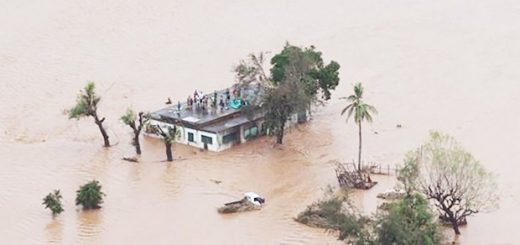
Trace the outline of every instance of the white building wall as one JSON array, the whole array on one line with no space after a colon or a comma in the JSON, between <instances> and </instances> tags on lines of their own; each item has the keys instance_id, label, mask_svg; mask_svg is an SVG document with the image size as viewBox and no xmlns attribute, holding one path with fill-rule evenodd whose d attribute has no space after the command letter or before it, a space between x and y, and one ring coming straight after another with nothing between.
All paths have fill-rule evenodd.
<instances>
[{"instance_id":1,"label":"white building wall","mask_svg":"<svg viewBox=\"0 0 520 245\"><path fill-rule=\"evenodd\" d=\"M212 139L212 144L208 144L208 150L214 151L218 151L222 150L216 134L193 129L192 128L184 127L177 125L177 126L180 131L180 135L176 142L179 143L184 144L202 149L204 149L204 144L202 141L202 137L203 135ZM166 123L152 119L149 123L160 127L164 130L167 131L171 124ZM194 142L188 142L188 133L193 133L194 137ZM151 136L158 137L158 136L151 134L146 134Z\"/></svg>"},{"instance_id":2,"label":"white building wall","mask_svg":"<svg viewBox=\"0 0 520 245\"><path fill-rule=\"evenodd\" d=\"M220 134L211 133L177 125L181 133L179 137L176 142L179 143L184 144L202 149L204 149L204 144L202 141L202 136L206 136L212 138L212 144L207 144L208 150L216 152L231 148L233 145L247 142L249 140L244 138L244 130L247 128L252 126L252 124L246 124L239 127L238 131L239 133L237 142L231 142L223 145L223 137L232 131L225 131ZM149 124L160 126L163 130L167 131L171 124L166 123L159 121L151 119ZM289 128L294 125L298 123L298 117L296 113L286 122L286 127ZM258 136L262 135L261 134L261 126L264 122L263 118L253 123L257 125L258 132ZM194 142L188 142L188 133L193 133L194 137ZM307 121L310 117L310 112L307 112ZM156 135L150 134L146 134L150 136L157 137Z\"/></svg>"}]
</instances>

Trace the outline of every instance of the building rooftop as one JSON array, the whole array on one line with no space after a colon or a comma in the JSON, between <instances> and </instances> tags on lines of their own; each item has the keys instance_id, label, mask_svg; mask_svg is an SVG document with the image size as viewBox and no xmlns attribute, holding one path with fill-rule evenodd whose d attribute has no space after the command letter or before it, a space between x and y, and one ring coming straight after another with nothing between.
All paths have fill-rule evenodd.
<instances>
[{"instance_id":1,"label":"building rooftop","mask_svg":"<svg viewBox=\"0 0 520 245\"><path fill-rule=\"evenodd\" d=\"M217 108L218 109L211 109L203 111L201 108L197 108L194 105L193 108L182 107L182 104L180 112L176 106L171 106L160 110L156 112L152 113L152 118L160 120L170 120L174 122L181 122L196 126L202 126L207 124L218 119L227 117L240 112L240 109L234 109L230 108L222 110Z\"/></svg>"},{"instance_id":2,"label":"building rooftop","mask_svg":"<svg viewBox=\"0 0 520 245\"><path fill-rule=\"evenodd\" d=\"M227 120L223 120L218 122L201 128L201 130L214 133L217 133L222 131L228 129L247 123L258 119L264 116L262 115L257 113L251 117L247 117L246 115L241 115Z\"/></svg>"},{"instance_id":3,"label":"building rooftop","mask_svg":"<svg viewBox=\"0 0 520 245\"><path fill-rule=\"evenodd\" d=\"M243 101L241 97L236 96L234 88L229 88L202 95L207 98L205 103L195 102L190 106L186 99L179 104L174 102L169 106L158 111L151 113L151 117L156 120L170 122L179 122L190 125L197 128L206 127L208 131L216 132L215 130L219 127L224 127L224 124L229 123L233 124L239 121L243 123L248 121L247 117L243 116L237 117L241 110L240 105L233 103L238 100ZM259 89L241 89L239 95L248 96L258 97ZM230 123L228 119L223 124L219 122L226 118L233 118ZM220 126L210 127L212 123L219 123ZM223 108L220 103L221 98L224 105ZM194 93L189 97L194 98ZM213 101L215 97L216 92L216 102ZM227 100L228 96L231 100Z\"/></svg>"}]
</instances>

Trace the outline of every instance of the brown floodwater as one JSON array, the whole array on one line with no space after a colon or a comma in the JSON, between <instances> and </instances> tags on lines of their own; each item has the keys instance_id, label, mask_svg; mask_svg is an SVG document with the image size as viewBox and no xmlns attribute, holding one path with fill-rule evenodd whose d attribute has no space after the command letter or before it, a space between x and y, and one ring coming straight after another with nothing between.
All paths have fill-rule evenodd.
<instances>
[{"instance_id":1,"label":"brown floodwater","mask_svg":"<svg viewBox=\"0 0 520 245\"><path fill-rule=\"evenodd\" d=\"M501 197L498 210L472 217L459 240L463 244L520 244L520 237L514 224L520 217L519 142L520 106L520 1L360 1L273 1L89 1L67 0L33 1L0 1L0 187L0 243L5 244L303 244L338 244L333 235L295 223L292 217L321 196L326 185L336 185L332 160L349 161L356 157L357 129L338 115L344 103L337 98L349 94L353 83L361 80L366 86L366 99L381 111L372 125L364 127L364 159L391 165L401 163L404 153L422 143L432 128L452 134L489 169L496 173ZM311 123L289 130L284 147L273 148L273 139L261 138L221 153L202 152L182 145L174 145L174 154L182 160L166 164L163 146L157 139L143 138L143 157L138 164L121 161L122 156L132 156L129 131L118 119L127 108L149 111L161 108L167 97L183 99L195 89L210 91L230 85L233 81L232 66L250 52L263 51L278 52L286 40L298 45L316 45L326 59L336 59L341 65L341 83L330 102L316 111ZM77 93L88 80L95 81L102 101L98 112L107 118L106 125L114 147L103 149L99 133L91 119L67 120L62 111L73 104ZM73 206L77 187L91 179L100 180L107 195L102 210L84 212ZM222 204L240 197L245 191L254 191L266 196L268 205L260 211L233 215L219 215L215 210ZM376 211L376 193L394 186L394 177L374 176L381 183L370 191L353 193L352 198L361 211L368 214ZM63 191L65 212L53 219L41 204L43 196L57 187Z\"/></svg>"}]
</instances>

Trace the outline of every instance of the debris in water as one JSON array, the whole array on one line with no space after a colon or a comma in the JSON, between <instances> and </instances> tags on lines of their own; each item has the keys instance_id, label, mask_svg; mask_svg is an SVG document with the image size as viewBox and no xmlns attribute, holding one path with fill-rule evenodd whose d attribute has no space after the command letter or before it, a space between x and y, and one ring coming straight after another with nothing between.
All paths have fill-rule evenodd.
<instances>
[{"instance_id":1,"label":"debris in water","mask_svg":"<svg viewBox=\"0 0 520 245\"><path fill-rule=\"evenodd\" d=\"M138 161L137 157L124 157L121 159L127 161L132 162L138 162Z\"/></svg>"},{"instance_id":2,"label":"debris in water","mask_svg":"<svg viewBox=\"0 0 520 245\"><path fill-rule=\"evenodd\" d=\"M377 198L379 198L387 200L395 200L403 198L405 193L403 190L387 189L386 191L381 193L377 194Z\"/></svg>"},{"instance_id":3,"label":"debris in water","mask_svg":"<svg viewBox=\"0 0 520 245\"><path fill-rule=\"evenodd\" d=\"M209 180L216 184L218 184L222 183L222 181L213 179L211 179Z\"/></svg>"}]
</instances>

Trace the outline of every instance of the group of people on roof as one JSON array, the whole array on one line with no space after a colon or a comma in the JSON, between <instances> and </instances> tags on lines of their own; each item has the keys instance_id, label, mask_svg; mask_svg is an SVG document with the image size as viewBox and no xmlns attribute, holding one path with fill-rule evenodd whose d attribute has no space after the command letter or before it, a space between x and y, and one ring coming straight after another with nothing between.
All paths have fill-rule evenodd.
<instances>
[{"instance_id":1,"label":"group of people on roof","mask_svg":"<svg viewBox=\"0 0 520 245\"><path fill-rule=\"evenodd\" d=\"M195 90L193 94L188 96L186 100L187 110L192 109L200 110L205 111L209 109L215 109L220 108L221 111L229 109L229 106L232 101L232 96L234 99L239 98L240 94L238 89L228 89L224 93L219 95L216 90L214 93L208 95L199 90ZM177 110L181 111L182 108L180 100L177 104Z\"/></svg>"}]
</instances>

